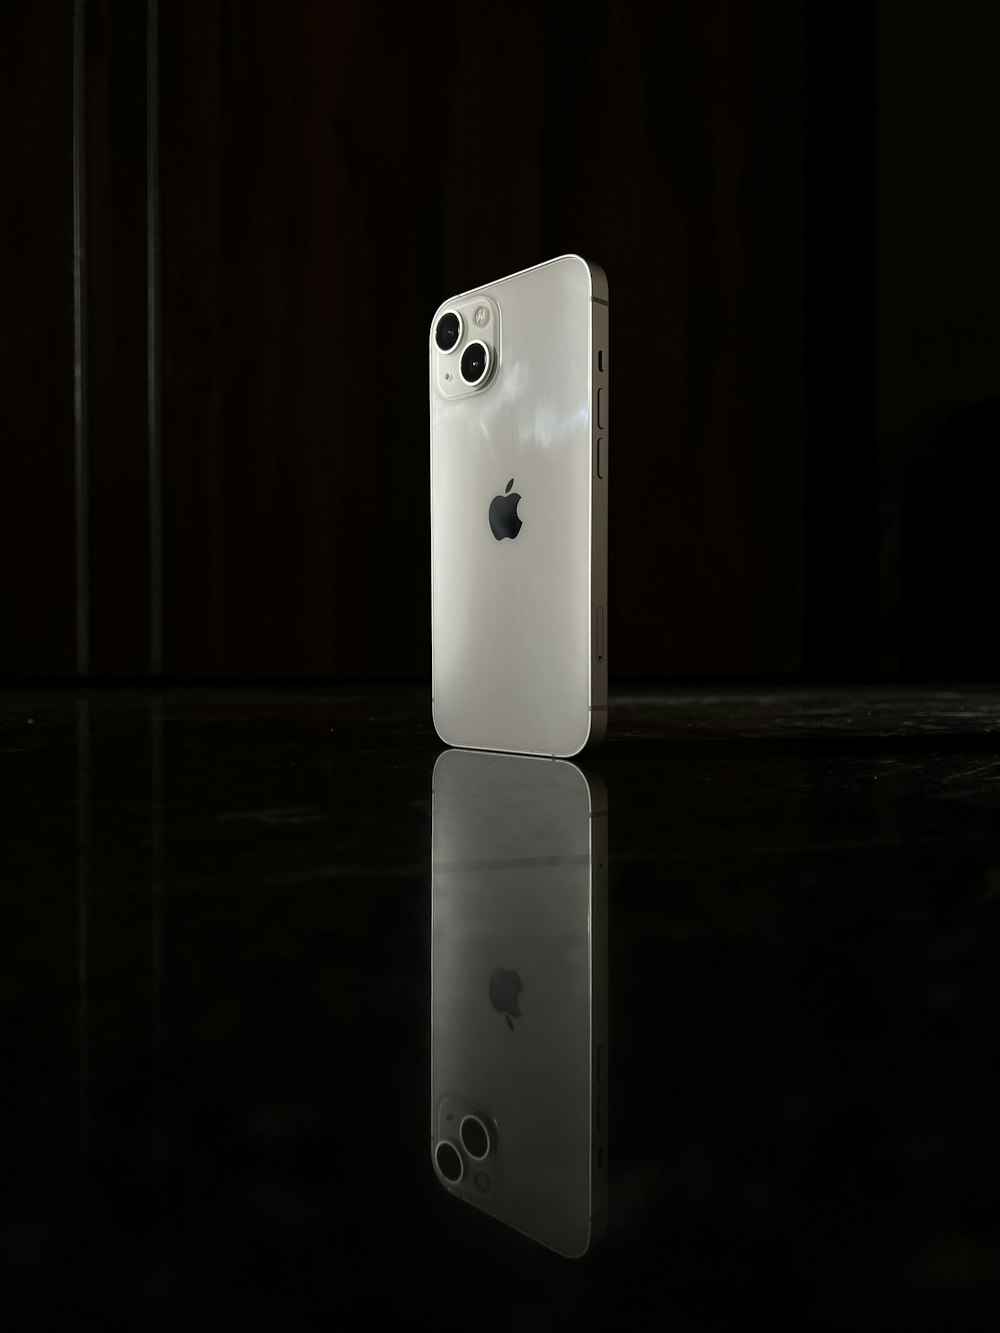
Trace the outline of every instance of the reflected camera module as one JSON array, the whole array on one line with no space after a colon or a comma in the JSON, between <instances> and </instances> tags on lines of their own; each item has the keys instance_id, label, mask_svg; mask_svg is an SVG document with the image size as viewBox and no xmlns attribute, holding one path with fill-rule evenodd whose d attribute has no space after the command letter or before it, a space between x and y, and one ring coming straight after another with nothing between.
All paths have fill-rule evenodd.
<instances>
[{"instance_id":1,"label":"reflected camera module","mask_svg":"<svg viewBox=\"0 0 1000 1333\"><path fill-rule=\"evenodd\" d=\"M446 1140L438 1144L435 1151L435 1161L441 1176L450 1183L456 1183L461 1179L464 1169L461 1157L456 1147Z\"/></svg>"},{"instance_id":2,"label":"reflected camera module","mask_svg":"<svg viewBox=\"0 0 1000 1333\"><path fill-rule=\"evenodd\" d=\"M483 1160L490 1151L490 1141L487 1129L478 1117L471 1115L466 1115L462 1120L460 1130L460 1137L463 1145L469 1155L476 1160Z\"/></svg>"}]
</instances>

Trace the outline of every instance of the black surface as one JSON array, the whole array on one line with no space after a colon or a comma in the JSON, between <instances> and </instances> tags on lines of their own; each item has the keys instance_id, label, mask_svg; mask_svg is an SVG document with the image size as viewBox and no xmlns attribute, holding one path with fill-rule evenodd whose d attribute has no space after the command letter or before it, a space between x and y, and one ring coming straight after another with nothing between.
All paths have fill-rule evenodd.
<instances>
[{"instance_id":1,"label":"black surface","mask_svg":"<svg viewBox=\"0 0 1000 1333\"><path fill-rule=\"evenodd\" d=\"M997 949L1000 942L1000 691L640 693L613 697L610 739L591 764L608 785L610 846L610 1228L604 1243L579 1264L561 1259L444 1195L428 1159L430 773L438 749L424 692L244 692L8 693L0 697L0 762L4 776L0 983L4 1018L2 1258L4 1327L76 1328L94 1314L109 1328L299 1327L398 1307L420 1326L536 1328L622 1321L653 1300L663 1328L740 1328L751 1316L802 1328L995 1327L998 1225Z\"/></svg>"}]
</instances>

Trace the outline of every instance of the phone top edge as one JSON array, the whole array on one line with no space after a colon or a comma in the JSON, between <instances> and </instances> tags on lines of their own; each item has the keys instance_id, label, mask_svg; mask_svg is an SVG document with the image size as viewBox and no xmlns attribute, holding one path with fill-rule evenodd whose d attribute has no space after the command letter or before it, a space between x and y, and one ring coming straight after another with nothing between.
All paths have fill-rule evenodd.
<instances>
[{"instance_id":1,"label":"phone top edge","mask_svg":"<svg viewBox=\"0 0 1000 1333\"><path fill-rule=\"evenodd\" d=\"M432 1147L431 1170L448 1195L459 1203L471 1208L494 1224L508 1229L529 1242L562 1259L574 1263L585 1259L597 1241L603 1238L605 1227L601 1215L588 1219L587 1236L582 1248L564 1248L527 1230L524 1226L498 1216L477 1200L462 1193L440 1177L434 1167ZM595 1231L595 1220L599 1229Z\"/></svg>"},{"instance_id":2,"label":"phone top edge","mask_svg":"<svg viewBox=\"0 0 1000 1333\"><path fill-rule=\"evenodd\" d=\"M607 304L608 300L608 283L606 273L602 266L574 252L569 252L528 267L498 279L478 284L467 290L451 295L438 305L432 317L430 324L430 336L433 340L434 329L439 318L452 304L470 298L478 293L491 289L558 263L574 261L583 265L587 271L590 282L591 300L597 300Z\"/></svg>"}]
</instances>

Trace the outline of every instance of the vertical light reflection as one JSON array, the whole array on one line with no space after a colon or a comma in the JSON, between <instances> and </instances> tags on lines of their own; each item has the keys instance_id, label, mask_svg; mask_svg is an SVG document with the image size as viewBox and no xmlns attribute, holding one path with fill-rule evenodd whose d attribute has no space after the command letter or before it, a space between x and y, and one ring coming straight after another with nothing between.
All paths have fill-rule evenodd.
<instances>
[{"instance_id":1,"label":"vertical light reflection","mask_svg":"<svg viewBox=\"0 0 1000 1333\"><path fill-rule=\"evenodd\" d=\"M82 1158L86 1159L89 1137L89 1023L88 974L91 838L90 748L89 700L81 698L76 701L76 760L77 922L78 1047L79 1051L78 1094L79 1136Z\"/></svg>"},{"instance_id":2,"label":"vertical light reflection","mask_svg":"<svg viewBox=\"0 0 1000 1333\"><path fill-rule=\"evenodd\" d=\"M72 117L74 406L74 464L76 671L81 677L89 671L89 483L87 383L88 371L87 300L85 92L86 88L86 0L75 0L73 19L73 104Z\"/></svg>"},{"instance_id":3,"label":"vertical light reflection","mask_svg":"<svg viewBox=\"0 0 1000 1333\"><path fill-rule=\"evenodd\" d=\"M163 772L163 699L157 695L152 699L150 707L150 935L152 1072L153 1160L153 1192L155 1217L154 1284L158 1290L164 1289L166 1266L159 1224L163 1183L162 1056L163 1022L162 986L163 980L163 873L164 851L163 820L164 789Z\"/></svg>"},{"instance_id":4,"label":"vertical light reflection","mask_svg":"<svg viewBox=\"0 0 1000 1333\"><path fill-rule=\"evenodd\" d=\"M147 382L150 570L150 666L153 676L160 676L163 668L163 528L161 416L160 237L159 97L158 0L147 0L146 84L147 96L146 119L147 145Z\"/></svg>"}]
</instances>

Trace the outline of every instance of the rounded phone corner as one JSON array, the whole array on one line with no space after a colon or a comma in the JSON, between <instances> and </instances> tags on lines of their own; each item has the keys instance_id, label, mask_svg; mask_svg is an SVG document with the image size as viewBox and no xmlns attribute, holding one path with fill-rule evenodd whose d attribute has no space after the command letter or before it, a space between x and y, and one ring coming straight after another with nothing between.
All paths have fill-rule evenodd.
<instances>
[{"instance_id":1,"label":"rounded phone corner","mask_svg":"<svg viewBox=\"0 0 1000 1333\"><path fill-rule=\"evenodd\" d=\"M548 1246L563 1258L573 1262L584 1261L589 1257L604 1235L604 1230L601 1217L590 1219L585 1229L572 1239L568 1236L556 1243L548 1242Z\"/></svg>"},{"instance_id":2,"label":"rounded phone corner","mask_svg":"<svg viewBox=\"0 0 1000 1333\"><path fill-rule=\"evenodd\" d=\"M443 772L447 765L447 756L454 754L454 748L445 746L436 756L432 770L431 779L432 790L436 788L439 776L439 769Z\"/></svg>"},{"instance_id":3,"label":"rounded phone corner","mask_svg":"<svg viewBox=\"0 0 1000 1333\"><path fill-rule=\"evenodd\" d=\"M574 760L581 756L594 750L603 742L606 732L606 724L607 716L606 709L590 711L586 733L578 745L571 749L564 752L556 751L553 757L559 759Z\"/></svg>"},{"instance_id":4,"label":"rounded phone corner","mask_svg":"<svg viewBox=\"0 0 1000 1333\"><path fill-rule=\"evenodd\" d=\"M446 736L439 720L437 706L433 698L431 704L432 724L436 735L439 741L448 749L456 748L455 743Z\"/></svg>"},{"instance_id":5,"label":"rounded phone corner","mask_svg":"<svg viewBox=\"0 0 1000 1333\"><path fill-rule=\"evenodd\" d=\"M586 750L593 750L600 746L605 741L607 730L607 706L598 709L594 709L591 713L591 723Z\"/></svg>"},{"instance_id":6,"label":"rounded phone corner","mask_svg":"<svg viewBox=\"0 0 1000 1333\"><path fill-rule=\"evenodd\" d=\"M589 811L591 818L607 814L608 804L607 785L604 778L591 763L574 763L574 767L586 785L588 794Z\"/></svg>"},{"instance_id":7,"label":"rounded phone corner","mask_svg":"<svg viewBox=\"0 0 1000 1333\"><path fill-rule=\"evenodd\" d=\"M580 767L574 760L553 756L547 758L549 762L555 764L561 771L565 770L573 774L582 796L586 798L588 817L602 813L606 805L606 789L602 778L590 769Z\"/></svg>"},{"instance_id":8,"label":"rounded phone corner","mask_svg":"<svg viewBox=\"0 0 1000 1333\"><path fill-rule=\"evenodd\" d=\"M608 302L608 280L604 268L599 264L576 252L570 252L560 257L561 260L575 261L583 266L587 272L590 286L591 299Z\"/></svg>"},{"instance_id":9,"label":"rounded phone corner","mask_svg":"<svg viewBox=\"0 0 1000 1333\"><path fill-rule=\"evenodd\" d=\"M602 1243L606 1238L608 1233L607 1212L604 1211L593 1216L590 1223L590 1231L587 1248L581 1258L585 1257L593 1253L595 1249L599 1249Z\"/></svg>"}]
</instances>

